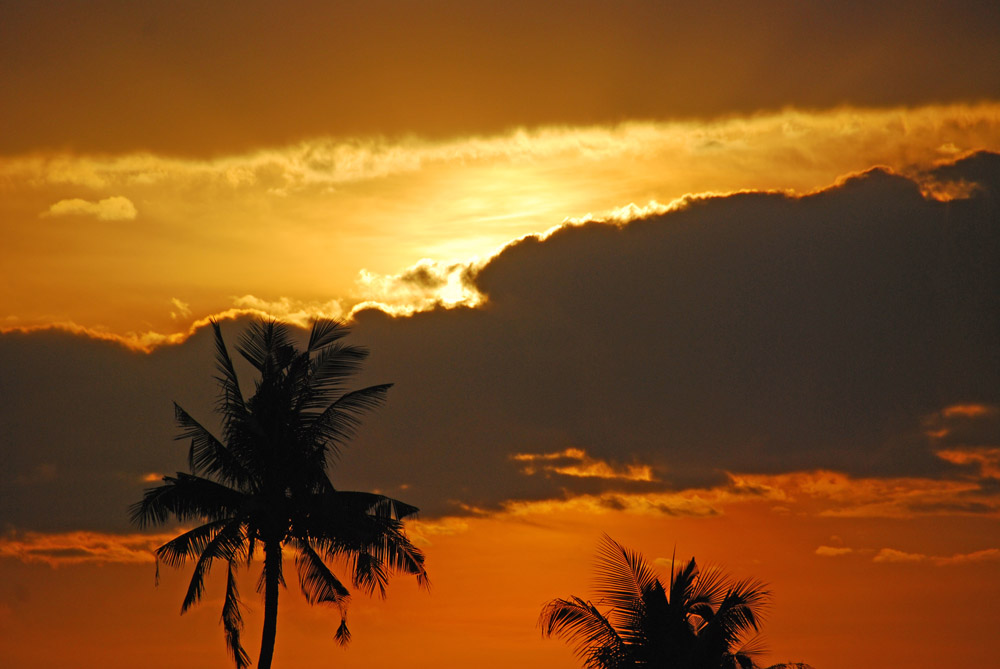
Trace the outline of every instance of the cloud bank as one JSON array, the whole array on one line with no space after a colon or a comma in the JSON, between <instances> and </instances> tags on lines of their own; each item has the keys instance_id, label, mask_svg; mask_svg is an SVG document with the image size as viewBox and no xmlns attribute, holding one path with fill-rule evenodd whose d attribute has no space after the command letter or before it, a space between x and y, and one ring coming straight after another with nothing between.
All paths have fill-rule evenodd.
<instances>
[{"instance_id":1,"label":"cloud bank","mask_svg":"<svg viewBox=\"0 0 1000 669\"><path fill-rule=\"evenodd\" d=\"M622 222L663 212L698 195L758 191L805 193L826 187L838 177L880 164L919 181L922 190L941 199L965 195L974 182L927 177L936 164L978 149L1000 150L1000 104L982 103L911 108L794 110L702 121L630 121L617 124L520 128L491 134L436 137L311 137L289 144L200 158L151 153L96 154L53 151L0 157L0 178L5 186L0 208L7 242L0 252L0 282L10 286L2 298L4 323L26 327L63 322L116 334L147 333L167 338L195 320L233 307L233 296L251 295L268 304L284 298L321 306L336 298L346 313L365 301L385 305L401 314L443 303L470 302L461 273L489 259L512 240L559 226L597 218ZM37 225L39 212L55 212L122 217L133 211L119 197L141 206L141 226ZM171 299L181 299L192 308L188 318L171 318ZM438 287L413 280L432 276L449 279Z\"/></svg>"},{"instance_id":2,"label":"cloud bank","mask_svg":"<svg viewBox=\"0 0 1000 669\"><path fill-rule=\"evenodd\" d=\"M1000 155L981 152L933 170L936 181L976 183L964 198L940 200L923 193L920 180L873 168L808 196L756 192L692 199L679 208L616 226L591 221L513 243L468 277L486 300L477 307L433 310L399 318L371 308L357 313L354 338L374 351L360 383L394 382L388 405L371 418L335 470L335 482L397 494L419 505L428 517L588 500L595 506L711 514L735 498L806 504L810 512L829 516L996 515L1000 498L995 474L1000 400L1000 215ZM0 335L4 471L0 512L5 524L30 530L122 529L125 506L139 496L145 472L183 469L185 449L172 441L170 402L176 400L196 416L209 418L212 410L212 344L203 328L182 344L139 355L105 342L53 331ZM241 323L226 321L224 329L232 341Z\"/></svg>"}]
</instances>

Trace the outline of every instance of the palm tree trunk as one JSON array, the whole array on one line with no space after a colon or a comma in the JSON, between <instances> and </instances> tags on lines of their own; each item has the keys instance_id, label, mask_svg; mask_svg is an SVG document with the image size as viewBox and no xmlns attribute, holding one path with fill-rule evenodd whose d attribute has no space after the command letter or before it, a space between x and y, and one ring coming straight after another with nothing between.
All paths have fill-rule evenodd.
<instances>
[{"instance_id":1,"label":"palm tree trunk","mask_svg":"<svg viewBox=\"0 0 1000 669\"><path fill-rule=\"evenodd\" d=\"M265 602L261 649L258 662L258 669L270 669L271 665L276 635L276 631L278 600L281 570L281 542L266 542L265 547L264 575L265 585Z\"/></svg>"}]
</instances>

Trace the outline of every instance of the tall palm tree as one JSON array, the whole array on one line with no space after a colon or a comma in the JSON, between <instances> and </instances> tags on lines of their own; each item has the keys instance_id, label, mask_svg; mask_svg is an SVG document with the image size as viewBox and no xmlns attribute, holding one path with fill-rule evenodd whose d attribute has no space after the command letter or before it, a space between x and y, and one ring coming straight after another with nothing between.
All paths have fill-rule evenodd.
<instances>
[{"instance_id":1,"label":"tall palm tree","mask_svg":"<svg viewBox=\"0 0 1000 669\"><path fill-rule=\"evenodd\" d=\"M641 555L626 548L604 535L599 546L594 580L597 605L578 597L552 600L543 607L539 620L543 635L560 637L575 645L575 650L587 669L631 669L635 667L655 667L677 669L747 669L754 666L752 658L762 650L757 633L769 595L761 582L754 580L735 581L717 570L699 571L694 559L677 567L672 562L669 582L665 586ZM610 607L603 613L597 606Z\"/></svg>"},{"instance_id":2,"label":"tall palm tree","mask_svg":"<svg viewBox=\"0 0 1000 669\"><path fill-rule=\"evenodd\" d=\"M271 321L255 321L243 334L236 349L258 372L254 394L246 399L218 323L214 322L221 439L175 403L175 417L180 430L177 440L190 440L189 463L191 472L164 477L161 485L146 490L142 500L131 507L132 521L140 527L165 523L172 515L179 521L201 523L156 549L156 559L174 568L196 559L190 584L182 604L182 613L202 597L206 575L217 560L227 564L227 580L222 619L228 649L238 669L249 667L250 660L240 641L243 622L236 575L240 566L249 566L256 555L263 554L263 567L257 590L264 595L263 633L258 668L270 668L275 642L279 586L283 585L282 547L294 549L299 582L306 601L337 606L342 619L334 637L342 644L350 640L345 611L351 593L327 563L338 562L349 571L351 583L363 591L384 595L389 574L396 571L415 575L421 585L427 584L423 553L408 540L401 521L418 509L384 495L336 490L327 474L328 464L354 432L363 414L382 404L391 383L347 391L345 385L359 370L368 350L341 342L348 329L336 321L320 320L314 323L305 351L295 348L287 326Z\"/></svg>"}]
</instances>

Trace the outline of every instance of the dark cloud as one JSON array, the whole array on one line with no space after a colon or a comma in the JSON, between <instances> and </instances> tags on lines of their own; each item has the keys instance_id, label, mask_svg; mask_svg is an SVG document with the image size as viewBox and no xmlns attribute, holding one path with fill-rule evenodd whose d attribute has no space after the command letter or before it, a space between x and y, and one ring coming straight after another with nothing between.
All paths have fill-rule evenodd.
<instances>
[{"instance_id":1,"label":"dark cloud","mask_svg":"<svg viewBox=\"0 0 1000 669\"><path fill-rule=\"evenodd\" d=\"M0 472L0 528L12 526L49 530L67 530L80 528L123 529L126 525L126 506L144 484L140 477L149 472L173 472L185 466L186 452L173 442L172 399L211 408L211 344L203 330L181 347L160 349L153 355L134 354L112 343L51 331L30 334L10 333L0 336L0 396L4 397L0 411L0 456L4 462Z\"/></svg>"},{"instance_id":2,"label":"dark cloud","mask_svg":"<svg viewBox=\"0 0 1000 669\"><path fill-rule=\"evenodd\" d=\"M317 135L458 134L499 131L522 125L615 123L627 119L715 116L787 107L888 106L993 99L1000 95L1000 60L995 57L1000 14L995 3L982 0L942 3L928 0L822 3L797 1L691 3L593 0L532 3L450 0L414 3L379 0L349 4L312 2L174 3L97 0L83 4L5 3L0 28L0 55L5 85L0 93L0 126L19 129L0 136L0 153L67 147L96 152L137 150L206 155L283 143Z\"/></svg>"},{"instance_id":3,"label":"dark cloud","mask_svg":"<svg viewBox=\"0 0 1000 669\"><path fill-rule=\"evenodd\" d=\"M421 288L428 289L435 289L445 285L447 281L447 277L434 272L432 268L425 265L421 265L405 272L400 276L400 280L404 282L413 284Z\"/></svg>"},{"instance_id":4,"label":"dark cloud","mask_svg":"<svg viewBox=\"0 0 1000 669\"><path fill-rule=\"evenodd\" d=\"M1000 259L997 200L990 194L1000 176L997 156L978 155L951 168L958 173L967 165L986 186L969 199L940 202L924 198L914 181L875 169L826 191L800 199L758 192L696 201L684 210L619 227L596 223L563 230L545 240L530 238L513 245L484 268L476 280L490 301L482 310L427 313L398 321L370 311L360 315L358 333L372 344L374 376L396 380L395 397L363 440L374 459L433 503L457 497L485 504L503 498L550 494L543 477L512 476L511 452L544 453L578 446L597 459L651 463L666 486L720 483L722 470L775 472L824 467L860 476L940 476L956 467L935 456L922 426L925 417L955 403L996 401L999 393ZM436 472L432 480L410 481L420 469ZM391 453L380 445L410 444Z\"/></svg>"},{"instance_id":5,"label":"dark cloud","mask_svg":"<svg viewBox=\"0 0 1000 669\"><path fill-rule=\"evenodd\" d=\"M925 198L914 181L876 169L827 190L798 199L776 194L749 193L692 201L685 209L621 226L592 223L513 243L474 278L489 300L479 309L438 310L400 319L370 310L359 314L354 337L374 351L361 382L395 382L387 405L369 420L334 472L335 484L393 493L433 514L469 507L494 508L507 499L539 499L588 492L637 492L729 483L724 471L773 473L825 467L858 476L968 476L973 469L934 456L937 443L926 434L928 419L955 405L1000 406L1000 155L980 154L945 168L950 177L982 183L968 199L943 202ZM186 446L172 442L172 399L205 420L212 416L213 350L204 329L183 345L138 355L108 343L52 332L0 335L0 458L0 524L30 529L124 529L127 505L140 496L143 474L184 469ZM655 482L526 473L513 454L560 454L570 447L587 453L574 461L652 466ZM225 323L230 342L241 324Z\"/></svg>"},{"instance_id":6,"label":"dark cloud","mask_svg":"<svg viewBox=\"0 0 1000 669\"><path fill-rule=\"evenodd\" d=\"M928 513L967 514L994 514L998 511L996 505L978 502L950 502L948 503L938 503L916 504L908 505L907 508L914 512L923 514Z\"/></svg>"}]
</instances>

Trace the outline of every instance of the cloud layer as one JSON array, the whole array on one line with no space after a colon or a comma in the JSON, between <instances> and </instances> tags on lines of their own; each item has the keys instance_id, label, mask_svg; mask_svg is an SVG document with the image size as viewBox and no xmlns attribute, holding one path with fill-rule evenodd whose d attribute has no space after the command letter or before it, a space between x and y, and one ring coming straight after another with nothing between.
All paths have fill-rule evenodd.
<instances>
[{"instance_id":1,"label":"cloud layer","mask_svg":"<svg viewBox=\"0 0 1000 669\"><path fill-rule=\"evenodd\" d=\"M210 3L186 9L96 0L85 7L50 8L30 3L7 15L0 29L6 87L0 93L0 125L19 129L0 138L0 153L69 146L99 153L147 150L177 154L214 155L264 145L281 145L310 136L490 134L518 126L604 124L622 119L709 118L796 106L813 109L848 103L860 106L891 106L988 99L1000 90L1000 68L994 54L1000 14L981 0L957 0L945 6L928 0L836 4L769 0L752 5L728 0L710 7L590 1L584 6L564 2L536 3L513 12L497 1L434 0L416 5L374 2L351 8L306 1L285 9L257 0L247 2L239 13Z\"/></svg>"},{"instance_id":2,"label":"cloud layer","mask_svg":"<svg viewBox=\"0 0 1000 669\"><path fill-rule=\"evenodd\" d=\"M423 314L395 321L374 313L360 313L358 331L377 351L372 378L395 379L399 391L365 443L401 481L429 458L437 479L426 483L431 498L446 498L459 490L486 503L503 487L513 497L552 494L552 488L537 477L506 476L508 453L550 453L578 447L593 457L646 464L666 486L708 485L727 471L768 473L825 468L862 476L937 477L975 471L938 457L922 423L948 406L972 402L997 405L998 231L996 225L997 156L979 154L941 172L981 184L970 199L942 202L923 196L916 182L876 169L809 197L751 193L692 201L686 208L624 225L589 224L514 243L481 270L475 284L489 299L484 309ZM401 452L380 451L378 443L413 443ZM562 481L567 490L585 491L580 482Z\"/></svg>"},{"instance_id":3,"label":"cloud layer","mask_svg":"<svg viewBox=\"0 0 1000 669\"><path fill-rule=\"evenodd\" d=\"M1000 367L1000 230L997 226L1000 155L979 153L933 172L935 180L976 183L966 199L939 200L923 195L918 182L877 168L805 197L755 192L691 200L679 209L626 224L587 223L513 243L470 279L488 300L476 308L439 309L399 319L371 309L357 314L355 338L374 350L363 382L395 382L388 405L369 421L335 474L359 487L401 494L433 515L585 496L618 507L684 491L732 491L732 473L742 476L738 494L826 500L812 511L839 515L996 514L996 460ZM174 399L201 418L212 414L211 341L203 328L183 344L140 356L105 342L58 332L7 333L0 340L4 472L0 513L5 524L28 529L121 529L126 504L138 497L146 472L183 469L184 446L172 443L170 403ZM225 324L231 340L239 323Z\"/></svg>"},{"instance_id":4,"label":"cloud layer","mask_svg":"<svg viewBox=\"0 0 1000 669\"><path fill-rule=\"evenodd\" d=\"M403 313L441 301L469 301L459 278L464 268L479 266L514 238L593 218L627 220L662 212L696 194L769 190L802 193L825 187L842 175L880 164L919 180L922 189L944 199L970 188L959 180L933 181L925 175L937 162L978 149L1000 150L1000 104L982 103L911 108L795 110L703 121L636 121L594 126L553 126L444 137L310 137L290 144L198 158L146 152L116 154L45 151L0 158L4 196L0 201L6 243L0 250L0 317L4 325L29 326L67 323L120 335L172 335L197 319L235 306L234 297L249 295L266 304L284 299L321 308L335 298L346 313L358 304L373 300ZM80 216L135 220L132 225L83 225ZM176 319L175 298L189 305L191 316Z\"/></svg>"}]
</instances>

